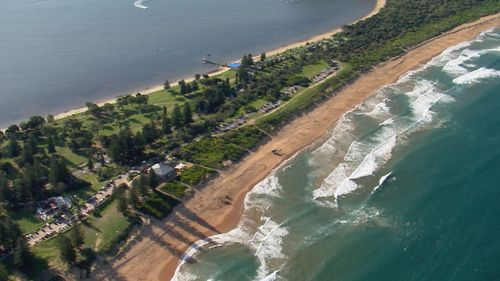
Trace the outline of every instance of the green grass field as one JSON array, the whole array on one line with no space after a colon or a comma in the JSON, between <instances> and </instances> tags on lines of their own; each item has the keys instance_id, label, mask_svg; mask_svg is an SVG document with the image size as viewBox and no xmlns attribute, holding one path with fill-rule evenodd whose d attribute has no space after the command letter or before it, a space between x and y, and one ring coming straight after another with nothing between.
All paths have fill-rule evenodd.
<instances>
[{"instance_id":1,"label":"green grass field","mask_svg":"<svg viewBox=\"0 0 500 281\"><path fill-rule=\"evenodd\" d=\"M20 209L22 210L18 210L14 213L9 213L10 217L18 224L21 229L21 231L25 234L33 232L42 227L46 222L43 221L38 219L33 211L34 210L26 209Z\"/></svg>"},{"instance_id":2,"label":"green grass field","mask_svg":"<svg viewBox=\"0 0 500 281\"><path fill-rule=\"evenodd\" d=\"M300 76L307 77L305 78L311 79L315 76L317 75L323 70L328 67L328 65L325 61L321 60L316 64L305 66L303 67L301 72L297 74Z\"/></svg>"},{"instance_id":3,"label":"green grass field","mask_svg":"<svg viewBox=\"0 0 500 281\"><path fill-rule=\"evenodd\" d=\"M112 246L113 240L123 234L131 224L130 220L117 210L117 202L112 202L102 210L99 214L93 215L81 225L85 238L85 247L89 247L98 251L108 251ZM33 253L38 257L44 260L48 261L49 265L57 269L65 269L66 265L61 261L58 246L58 236L43 242L32 248Z\"/></svg>"},{"instance_id":4,"label":"green grass field","mask_svg":"<svg viewBox=\"0 0 500 281\"><path fill-rule=\"evenodd\" d=\"M87 162L87 158L77 154L73 153L69 147L56 147L57 154L69 161L70 164L75 167L86 163Z\"/></svg>"},{"instance_id":5,"label":"green grass field","mask_svg":"<svg viewBox=\"0 0 500 281\"><path fill-rule=\"evenodd\" d=\"M100 252L104 252L110 250L113 245L113 241L123 233L131 224L130 220L121 213L117 208L117 202L113 201L101 211L90 217L86 221L82 223L82 229L84 233L86 246Z\"/></svg>"}]
</instances>

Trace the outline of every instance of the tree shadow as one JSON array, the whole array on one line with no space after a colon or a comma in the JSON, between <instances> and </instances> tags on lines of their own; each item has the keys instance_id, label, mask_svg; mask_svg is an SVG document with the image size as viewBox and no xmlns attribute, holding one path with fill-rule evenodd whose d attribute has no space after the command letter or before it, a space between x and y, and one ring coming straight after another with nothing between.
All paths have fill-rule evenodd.
<instances>
[{"instance_id":1,"label":"tree shadow","mask_svg":"<svg viewBox=\"0 0 500 281\"><path fill-rule=\"evenodd\" d=\"M82 225L88 228L96 231L101 233L102 231L98 228L92 224L87 221L88 220L82 220Z\"/></svg>"},{"instance_id":2,"label":"tree shadow","mask_svg":"<svg viewBox=\"0 0 500 281\"><path fill-rule=\"evenodd\" d=\"M216 228L197 215L193 212L188 209L188 208L184 206L180 208L178 208L177 213L181 216L198 224L217 234L218 234L222 233Z\"/></svg>"}]
</instances>

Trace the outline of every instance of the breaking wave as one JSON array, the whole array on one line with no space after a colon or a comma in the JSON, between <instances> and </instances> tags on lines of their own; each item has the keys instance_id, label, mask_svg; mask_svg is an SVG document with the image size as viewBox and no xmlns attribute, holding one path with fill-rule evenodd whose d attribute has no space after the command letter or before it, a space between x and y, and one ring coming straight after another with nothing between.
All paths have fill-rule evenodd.
<instances>
[{"instance_id":1,"label":"breaking wave","mask_svg":"<svg viewBox=\"0 0 500 281\"><path fill-rule=\"evenodd\" d=\"M180 271L183 264L198 253L200 248L210 242L220 246L236 243L242 244L251 248L259 262L256 280L275 280L278 273L277 265L287 257L283 253L282 245L284 237L289 233L283 222L279 223L266 215L273 198L279 197L282 189L275 174L273 174L256 185L247 195L244 202L245 208L245 212L237 228L227 233L216 235L204 240L194 243L184 255L181 263L177 269L173 279L171 280L191 280L189 274L185 274ZM255 215L260 216L260 220L255 218Z\"/></svg>"},{"instance_id":2,"label":"breaking wave","mask_svg":"<svg viewBox=\"0 0 500 281\"><path fill-rule=\"evenodd\" d=\"M441 83L438 78L428 77L422 74L431 67L440 69L444 73L455 77L452 81L456 84L474 84L483 79L500 77L500 71L484 67L476 69L475 61L484 55L499 52L500 48L496 46L485 49L475 49L475 43L498 35L495 30L490 30L483 33L473 40L459 44L446 50L418 70L412 71L403 76L394 84L381 89L376 95L357 107L353 111L346 113L333 130L330 139L314 152L322 157L329 154L332 158L341 159L336 162L332 159L331 163L334 168L325 178L318 189L313 191L313 198L319 205L336 207L339 198L356 190L362 186L361 181L368 177L372 178L393 156L394 151L409 135L438 125L434 117L433 107L439 103L448 103L454 101L453 97L447 94L448 90L440 90ZM360 124L365 127L364 134L357 133L360 122L358 116L365 116L379 125L375 128L368 124ZM333 196L334 201L327 200Z\"/></svg>"},{"instance_id":3,"label":"breaking wave","mask_svg":"<svg viewBox=\"0 0 500 281\"><path fill-rule=\"evenodd\" d=\"M400 142L401 137L409 133L420 130L418 128L425 128L424 124L431 123L433 114L431 110L432 106L447 96L436 89L435 83L425 80L415 81L414 90L402 93L409 104L407 111L401 115L393 115L388 119L381 119L377 128L369 134L361 136L354 140L346 151L342 161L325 179L321 186L313 192L313 198L316 199L330 197L334 197L336 203L338 198L342 196L350 193L360 187L355 181L372 175L391 159L393 151ZM333 140L344 137L332 135ZM345 127L347 125L341 123L337 126ZM373 116L373 110L366 114ZM388 103L384 99L383 104ZM384 118L389 117L385 114ZM387 109L386 112L391 111Z\"/></svg>"},{"instance_id":4,"label":"breaking wave","mask_svg":"<svg viewBox=\"0 0 500 281\"><path fill-rule=\"evenodd\" d=\"M462 84L469 85L477 83L484 79L491 78L496 78L500 77L500 71L498 70L482 67L478 69L460 76L454 79L453 82L456 84Z\"/></svg>"},{"instance_id":5,"label":"breaking wave","mask_svg":"<svg viewBox=\"0 0 500 281\"><path fill-rule=\"evenodd\" d=\"M379 182L377 186L376 185L372 191L372 193L375 193L386 181L392 174L392 172L389 172L389 173L383 176L379 179Z\"/></svg>"}]
</instances>

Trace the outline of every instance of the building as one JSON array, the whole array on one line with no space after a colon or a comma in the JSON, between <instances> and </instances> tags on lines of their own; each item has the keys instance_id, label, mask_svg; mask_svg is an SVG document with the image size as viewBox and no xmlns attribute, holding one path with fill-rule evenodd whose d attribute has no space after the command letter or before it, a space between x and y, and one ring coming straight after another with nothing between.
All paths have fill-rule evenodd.
<instances>
[{"instance_id":1,"label":"building","mask_svg":"<svg viewBox=\"0 0 500 281\"><path fill-rule=\"evenodd\" d=\"M165 163L156 163L158 164L154 164L151 168L158 177L164 178L168 177L174 173L175 169Z\"/></svg>"},{"instance_id":2,"label":"building","mask_svg":"<svg viewBox=\"0 0 500 281\"><path fill-rule=\"evenodd\" d=\"M43 220L46 220L52 217L61 213L62 212L70 209L72 205L70 199L66 197L59 196L57 197L52 197L40 203L40 207L36 208L36 213L37 217Z\"/></svg>"}]
</instances>

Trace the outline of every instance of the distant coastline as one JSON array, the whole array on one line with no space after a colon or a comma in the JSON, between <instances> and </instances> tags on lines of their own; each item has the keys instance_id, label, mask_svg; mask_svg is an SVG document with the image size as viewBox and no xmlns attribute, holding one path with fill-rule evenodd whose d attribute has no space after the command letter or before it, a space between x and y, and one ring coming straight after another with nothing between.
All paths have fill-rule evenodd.
<instances>
[{"instance_id":1,"label":"distant coastline","mask_svg":"<svg viewBox=\"0 0 500 281\"><path fill-rule=\"evenodd\" d=\"M312 43L320 41L342 31L342 27L338 27L327 32L315 35L305 40L301 40L269 50L266 54L269 56L273 56L298 47L304 46L308 43ZM96 101L99 106L109 103L116 103L118 97L122 95L141 93L146 95L163 90L163 85L154 84L139 91L127 92L112 98L107 98ZM87 108L84 106L75 108L61 112L56 112L54 115L55 120L63 119L68 117L86 112ZM372 16L385 6L387 0L378 0L371 12L362 18L352 23L357 22ZM222 74L230 69L226 67L220 67L207 73L207 74L212 76ZM179 79L170 84L173 86L177 85L180 80L184 80L187 82L194 80L193 74L189 76ZM254 57L257 58L258 54ZM142 2L138 4L142 5ZM2 131L6 129L5 127Z\"/></svg>"}]
</instances>

